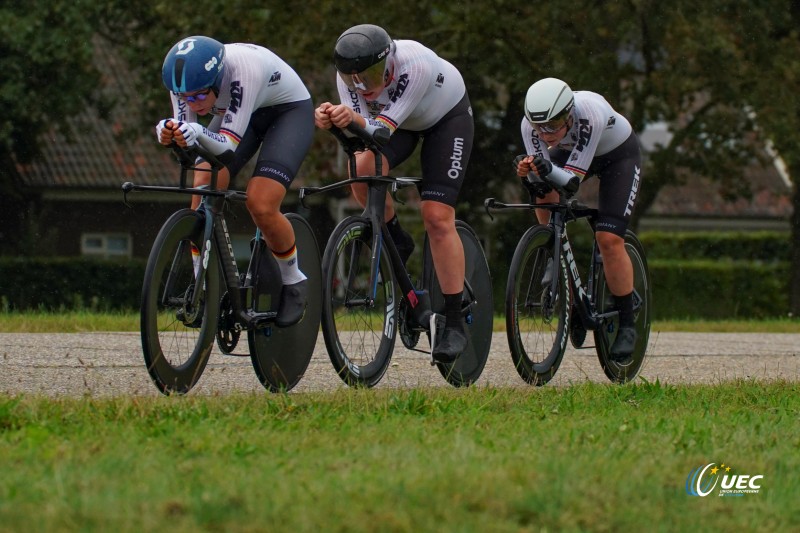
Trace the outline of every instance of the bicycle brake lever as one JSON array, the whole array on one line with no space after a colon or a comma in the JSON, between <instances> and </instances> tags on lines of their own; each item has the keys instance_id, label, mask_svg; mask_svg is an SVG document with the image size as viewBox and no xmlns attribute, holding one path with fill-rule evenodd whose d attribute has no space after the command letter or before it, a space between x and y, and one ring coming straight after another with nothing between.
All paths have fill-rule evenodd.
<instances>
[{"instance_id":1,"label":"bicycle brake lever","mask_svg":"<svg viewBox=\"0 0 800 533\"><path fill-rule=\"evenodd\" d=\"M494 207L495 203L495 199L493 198L487 198L484 202L484 207L488 216L489 216L492 222L495 218L491 215L490 208Z\"/></svg>"},{"instance_id":2,"label":"bicycle brake lever","mask_svg":"<svg viewBox=\"0 0 800 533\"><path fill-rule=\"evenodd\" d=\"M394 202L397 203L401 205L405 205L405 202L404 202L398 198L397 194L398 190L397 187L397 183L393 183L392 185L390 194Z\"/></svg>"},{"instance_id":3,"label":"bicycle brake lever","mask_svg":"<svg viewBox=\"0 0 800 533\"><path fill-rule=\"evenodd\" d=\"M126 182L122 184L123 198L123 204L127 207L131 209L132 209L132 205L130 205L127 201L127 197L128 193L134 189L134 184L131 182Z\"/></svg>"}]
</instances>

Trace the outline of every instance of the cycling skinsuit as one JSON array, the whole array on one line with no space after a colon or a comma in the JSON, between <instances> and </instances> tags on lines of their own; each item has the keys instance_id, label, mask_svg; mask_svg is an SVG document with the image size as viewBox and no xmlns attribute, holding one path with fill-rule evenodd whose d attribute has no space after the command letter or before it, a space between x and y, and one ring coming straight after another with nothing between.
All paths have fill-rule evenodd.
<instances>
[{"instance_id":1,"label":"cycling skinsuit","mask_svg":"<svg viewBox=\"0 0 800 533\"><path fill-rule=\"evenodd\" d=\"M463 78L455 67L418 42L407 40L396 40L387 60L387 66L393 77L376 99L367 101L364 96L348 88L341 78L337 76L338 89L341 101L353 109L367 120L367 129L388 128L391 134L390 140L381 150L387 159L390 168L395 168L413 153L419 140L423 139L421 152L422 180L419 185L420 196L423 201L430 200L454 206L463 182L473 143L474 127L471 108Z\"/></svg>"},{"instance_id":2,"label":"cycling skinsuit","mask_svg":"<svg viewBox=\"0 0 800 533\"><path fill-rule=\"evenodd\" d=\"M627 119L615 111L601 95L587 91L575 91L574 95L573 122L563 140L548 150L529 121L523 117L521 128L522 135L528 155L538 155L582 178L595 175L600 179L598 207L599 214L596 229L624 237L640 189L641 154L637 137Z\"/></svg>"},{"instance_id":3,"label":"cycling skinsuit","mask_svg":"<svg viewBox=\"0 0 800 533\"><path fill-rule=\"evenodd\" d=\"M235 151L225 162L232 179L261 147L253 175L273 179L288 188L295 176L312 143L314 132L313 106L309 92L296 72L285 62L270 50L253 44L234 43L225 45L224 74L208 130L219 135L219 139L228 140ZM184 101L171 94L174 117L181 121L196 122L197 116Z\"/></svg>"}]
</instances>

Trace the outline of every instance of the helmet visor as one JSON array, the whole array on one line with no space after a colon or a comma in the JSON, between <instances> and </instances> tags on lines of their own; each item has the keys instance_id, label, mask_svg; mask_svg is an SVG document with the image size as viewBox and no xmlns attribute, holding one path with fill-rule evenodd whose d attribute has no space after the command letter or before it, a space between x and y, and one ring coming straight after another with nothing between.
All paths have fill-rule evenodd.
<instances>
[{"instance_id":1,"label":"helmet visor","mask_svg":"<svg viewBox=\"0 0 800 533\"><path fill-rule=\"evenodd\" d=\"M369 93L384 87L385 80L384 78L386 57L378 62L361 72L354 74L350 74L339 72L337 73L351 90L356 90L363 93Z\"/></svg>"},{"instance_id":2,"label":"helmet visor","mask_svg":"<svg viewBox=\"0 0 800 533\"><path fill-rule=\"evenodd\" d=\"M546 133L555 133L561 130L568 122L571 115L571 109L567 109L562 112L547 122L539 123L533 123L533 125L539 132Z\"/></svg>"}]
</instances>

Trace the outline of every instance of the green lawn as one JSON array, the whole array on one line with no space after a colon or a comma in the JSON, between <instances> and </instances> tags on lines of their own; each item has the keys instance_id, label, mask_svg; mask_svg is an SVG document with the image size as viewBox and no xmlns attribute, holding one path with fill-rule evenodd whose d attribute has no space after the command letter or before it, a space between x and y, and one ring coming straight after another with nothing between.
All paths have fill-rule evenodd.
<instances>
[{"instance_id":1,"label":"green lawn","mask_svg":"<svg viewBox=\"0 0 800 533\"><path fill-rule=\"evenodd\" d=\"M797 531L800 526L799 452L800 383L744 381L715 386L676 386L645 382L624 386L585 383L569 387L381 390L352 390L313 394L51 400L34 397L0 397L0 531L179 531L362 532L673 531ZM720 498L719 486L707 498L687 495L686 482L691 471L711 463L732 468L730 475L759 476L759 493Z\"/></svg>"},{"instance_id":2,"label":"green lawn","mask_svg":"<svg viewBox=\"0 0 800 533\"><path fill-rule=\"evenodd\" d=\"M53 313L33 312L14 313L10 312L0 312L0 332L30 332L34 333L67 332L114 331L139 331L139 313L107 313L103 314L86 312ZM727 332L800 333L800 319L785 319L759 320L735 320L713 321L691 320L655 321L652 325L652 331ZM505 330L504 316L497 316L494 322L494 330L500 332Z\"/></svg>"}]
</instances>

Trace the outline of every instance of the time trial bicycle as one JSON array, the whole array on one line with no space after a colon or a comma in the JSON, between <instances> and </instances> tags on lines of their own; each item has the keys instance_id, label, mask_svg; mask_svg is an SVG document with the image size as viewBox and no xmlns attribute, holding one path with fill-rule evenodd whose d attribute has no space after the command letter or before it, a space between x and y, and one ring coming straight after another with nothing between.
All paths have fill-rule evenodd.
<instances>
[{"instance_id":1,"label":"time trial bicycle","mask_svg":"<svg viewBox=\"0 0 800 533\"><path fill-rule=\"evenodd\" d=\"M367 203L361 215L347 217L336 226L327 243L322 260L323 291L322 330L329 356L338 375L347 385L372 387L380 381L389 366L398 332L405 348L429 354L433 351L417 349L420 334L426 333L431 349L444 329L444 301L434 268L427 235L424 242L422 281L415 286L387 229L384 214L387 191L394 197L398 190L416 184L420 179L383 176L380 147L389 140L388 130L380 129L373 135L352 123L347 129L353 137L334 127L329 130L335 135L347 155L350 178L325 186L300 188L301 200L315 194L350 186L354 183L366 183L368 190ZM464 248L466 268L462 307L468 341L465 351L452 363L430 360L452 386L466 386L478 380L488 358L493 326L492 287L488 264L479 241L473 230L464 221L456 221L456 228ZM357 176L355 153L371 150L375 158L376 176Z\"/></svg>"},{"instance_id":2,"label":"time trial bicycle","mask_svg":"<svg viewBox=\"0 0 800 533\"><path fill-rule=\"evenodd\" d=\"M544 178L559 194L559 202L538 204L532 196L530 203L507 204L488 197L483 204L491 218L491 210L521 209L526 210L543 209L551 212L549 223L544 225L536 224L528 228L517 244L509 269L505 297L506 326L508 342L515 368L524 381L536 385L543 385L554 377L566 350L568 337L575 348L595 348L603 371L612 382L623 383L635 379L644 364L651 325L652 293L645 252L635 232L628 230L623 241L632 263L634 278L634 308L637 337L631 363L623 366L613 361L609 351L617 335L619 320L613 297L605 279L602 256L594 236L597 210L583 205L560 185ZM583 283L577 264L575 253L567 235L567 224L584 219L592 230L592 256L589 264L587 284ZM593 331L595 346L584 346L586 330Z\"/></svg>"},{"instance_id":3,"label":"time trial bicycle","mask_svg":"<svg viewBox=\"0 0 800 533\"><path fill-rule=\"evenodd\" d=\"M251 244L251 256L245 273L240 274L224 215L230 201L245 202L247 195L243 191L217 189L217 175L223 165L214 155L200 147L183 149L173 146L174 151L181 166L180 187L147 186L126 182L122 187L127 204L127 194L133 191L151 191L203 196L198 210L187 208L178 210L164 223L153 244L146 267L142 291L140 321L142 346L146 367L156 387L164 394L183 394L189 392L202 375L210 356L215 339L222 354L249 356L260 383L271 392L287 391L296 385L305 372L312 357L319 329L321 310L321 276L318 244L309 223L297 214L287 214L295 234L299 265L308 278L307 308L301 321L290 327L282 328L275 326L282 285L279 267L257 229ZM198 156L211 164L211 178L208 188L191 188L186 186L188 170L196 170L195 161ZM248 353L235 353L242 331L247 331Z\"/></svg>"}]
</instances>

